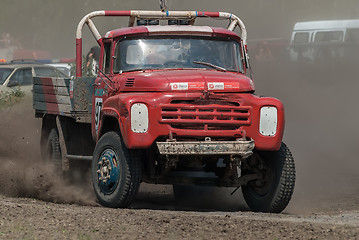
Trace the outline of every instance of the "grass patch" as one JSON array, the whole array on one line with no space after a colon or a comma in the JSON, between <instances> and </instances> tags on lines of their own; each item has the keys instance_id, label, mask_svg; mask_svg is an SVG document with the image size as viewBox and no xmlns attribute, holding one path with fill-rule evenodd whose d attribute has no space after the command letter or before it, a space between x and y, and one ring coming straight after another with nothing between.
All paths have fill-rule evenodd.
<instances>
[{"instance_id":1,"label":"grass patch","mask_svg":"<svg viewBox=\"0 0 359 240\"><path fill-rule=\"evenodd\" d=\"M23 100L24 96L25 96L25 92L19 89L15 89L15 90L7 92L3 91L0 92L0 109L2 109L13 105Z\"/></svg>"}]
</instances>

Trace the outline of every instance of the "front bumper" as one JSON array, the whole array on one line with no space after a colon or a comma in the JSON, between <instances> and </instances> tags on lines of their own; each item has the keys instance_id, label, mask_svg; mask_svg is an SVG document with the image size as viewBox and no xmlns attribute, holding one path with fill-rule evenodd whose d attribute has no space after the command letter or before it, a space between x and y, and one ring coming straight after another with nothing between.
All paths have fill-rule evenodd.
<instances>
[{"instance_id":1,"label":"front bumper","mask_svg":"<svg viewBox=\"0 0 359 240\"><path fill-rule=\"evenodd\" d=\"M254 140L239 140L235 141L191 141L193 142L185 141L176 142L178 141L157 142L157 144L160 154L167 155L233 155L239 155L245 158L251 155L254 148Z\"/></svg>"}]
</instances>

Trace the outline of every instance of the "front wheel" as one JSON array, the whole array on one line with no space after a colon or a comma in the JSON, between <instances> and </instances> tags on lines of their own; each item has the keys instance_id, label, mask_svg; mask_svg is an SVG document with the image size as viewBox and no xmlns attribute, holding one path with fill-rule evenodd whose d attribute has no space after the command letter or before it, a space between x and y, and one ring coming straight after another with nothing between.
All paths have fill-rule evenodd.
<instances>
[{"instance_id":1,"label":"front wheel","mask_svg":"<svg viewBox=\"0 0 359 240\"><path fill-rule=\"evenodd\" d=\"M139 188L141 180L141 165L139 155L134 151L126 148L119 133L115 132L108 132L101 137L95 148L92 163L92 177L93 187L96 195L101 204L105 206L114 208L119 207L127 207L132 203Z\"/></svg>"},{"instance_id":2,"label":"front wheel","mask_svg":"<svg viewBox=\"0 0 359 240\"><path fill-rule=\"evenodd\" d=\"M243 174L258 173L263 177L260 179L251 181L246 185L242 187L242 193L247 204L252 211L261 212L279 213L285 209L289 202L294 191L295 181L295 166L293 157L288 147L283 143L278 151L256 151L247 162L248 163L242 165Z\"/></svg>"}]
</instances>

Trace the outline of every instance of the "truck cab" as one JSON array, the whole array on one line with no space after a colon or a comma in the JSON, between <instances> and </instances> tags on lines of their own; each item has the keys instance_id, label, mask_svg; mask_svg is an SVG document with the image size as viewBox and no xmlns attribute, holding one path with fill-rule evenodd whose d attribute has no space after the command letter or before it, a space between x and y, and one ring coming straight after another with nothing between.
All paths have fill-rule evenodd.
<instances>
[{"instance_id":1,"label":"truck cab","mask_svg":"<svg viewBox=\"0 0 359 240\"><path fill-rule=\"evenodd\" d=\"M98 11L86 15L78 24L76 44L77 61L76 78L68 81L64 79L64 87L68 90L69 107L65 113L37 111L37 116L43 117L43 153L63 168L68 170L71 160L87 159L91 161L92 182L95 193L102 205L110 207L127 207L132 203L141 182L156 184L171 184L176 198L183 196L188 185L207 185L221 187L241 188L245 198L252 211L281 212L288 204L294 189L295 175L294 161L289 149L282 141L284 130L284 106L278 99L256 96L253 81L248 75L249 63L246 42L246 30L242 21L236 15L221 12L175 11ZM97 78L82 77L82 28L84 24L88 25L101 48L101 53ZM108 31L104 36L100 35L91 19L96 16L126 16L130 18L128 27ZM231 20L228 29L208 26L194 26L197 17L207 17ZM72 139L82 143L77 149ZM240 29L240 35L233 31L237 25ZM38 79L38 84L45 83L45 79Z\"/></svg>"},{"instance_id":2,"label":"truck cab","mask_svg":"<svg viewBox=\"0 0 359 240\"><path fill-rule=\"evenodd\" d=\"M245 75L246 71L244 56L242 51L243 47L240 37L231 31L223 29L198 26L144 26L110 31L104 36L112 36L104 39L103 56L99 66L111 80L113 87L108 86L106 81L102 80L105 76L96 78L95 87L95 93L93 101L93 112L103 115L93 115L92 128L92 133L97 140L102 134L102 119L119 114L120 129L127 147L132 148L149 148L157 139L166 137L170 134L185 138L192 131L190 136L199 138L210 137L214 138L222 137L232 140L243 137L247 132L252 134L249 136L257 142L256 148L263 150L277 150L281 144L284 122L283 107L280 101L272 98L255 97L253 81ZM276 111L275 120L269 121L264 125L258 114L261 106L250 102L262 103L268 106L261 111ZM260 132L255 124L251 124L252 118L258 118L262 124ZM129 115L118 113L120 105L125 108Z\"/></svg>"}]
</instances>

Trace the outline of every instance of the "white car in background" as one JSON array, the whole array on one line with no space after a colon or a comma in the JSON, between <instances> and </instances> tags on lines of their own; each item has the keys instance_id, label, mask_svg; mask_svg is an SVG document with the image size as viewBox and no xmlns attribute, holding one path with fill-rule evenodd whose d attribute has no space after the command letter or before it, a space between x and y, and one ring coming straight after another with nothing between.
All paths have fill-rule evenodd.
<instances>
[{"instance_id":1,"label":"white car in background","mask_svg":"<svg viewBox=\"0 0 359 240\"><path fill-rule=\"evenodd\" d=\"M31 92L32 87L33 83L33 77L36 76L54 77L69 78L68 76L56 68L51 66L41 64L33 63L35 64L29 63L19 63L21 64L13 63L8 64L4 64L0 65L0 91L10 91L15 90L19 88L23 91L27 93Z\"/></svg>"},{"instance_id":2,"label":"white car in background","mask_svg":"<svg viewBox=\"0 0 359 240\"><path fill-rule=\"evenodd\" d=\"M289 50L289 57L292 62L296 62L301 61L310 63L323 61L334 60L337 68L338 61L343 61L345 64L358 61L359 43L359 19L353 19L349 20L337 20L317 21L297 22L294 26L292 33L291 42Z\"/></svg>"},{"instance_id":3,"label":"white car in background","mask_svg":"<svg viewBox=\"0 0 359 240\"><path fill-rule=\"evenodd\" d=\"M45 64L51 66L52 66L56 68L61 71L69 77L71 77L71 64L67 63L48 63L50 64Z\"/></svg>"}]
</instances>

